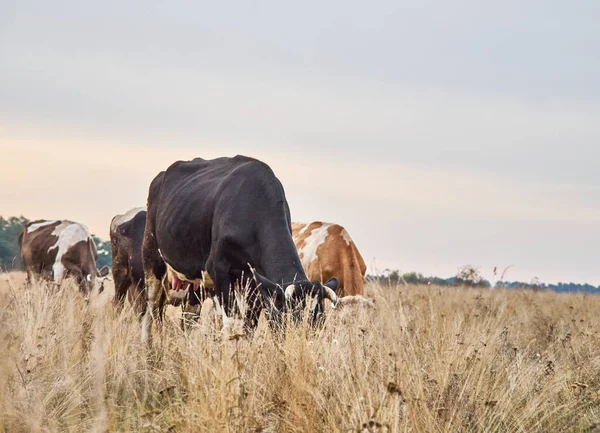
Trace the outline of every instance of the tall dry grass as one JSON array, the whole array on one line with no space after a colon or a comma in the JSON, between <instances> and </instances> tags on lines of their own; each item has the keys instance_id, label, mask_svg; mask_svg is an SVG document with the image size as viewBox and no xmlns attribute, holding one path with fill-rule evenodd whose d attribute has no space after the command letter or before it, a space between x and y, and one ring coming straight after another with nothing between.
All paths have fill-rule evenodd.
<instances>
[{"instance_id":1,"label":"tall dry grass","mask_svg":"<svg viewBox=\"0 0 600 433\"><path fill-rule=\"evenodd\" d=\"M55 291L43 286L24 289L21 276L0 275L5 281L0 288L0 431L11 432L352 432L441 432L452 431L495 432L599 432L600 400L600 298L582 295L441 288L367 286L367 291L376 301L376 309L348 308L330 314L324 329L314 332L304 326L290 329L278 338L262 325L250 341L224 335L210 320L188 333L181 332L175 309L171 309L160 336L155 330L154 349L149 352L140 342L140 324L128 308L117 314L110 303L110 291L86 304L70 283Z\"/></svg>"}]
</instances>

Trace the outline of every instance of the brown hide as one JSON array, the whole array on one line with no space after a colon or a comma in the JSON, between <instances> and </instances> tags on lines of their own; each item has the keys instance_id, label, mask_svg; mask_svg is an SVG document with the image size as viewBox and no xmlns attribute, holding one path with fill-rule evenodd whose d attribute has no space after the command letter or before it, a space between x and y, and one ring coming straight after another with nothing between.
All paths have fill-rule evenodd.
<instances>
[{"instance_id":1,"label":"brown hide","mask_svg":"<svg viewBox=\"0 0 600 433\"><path fill-rule=\"evenodd\" d=\"M366 266L356 246L344 228L339 225L317 221L309 224L299 223L292 223L292 230L293 238L301 260L304 265L306 273L309 279L324 282L333 277L338 277L340 284L337 293L340 297L344 296L363 295L363 280L366 270ZM306 248L316 230L327 230L326 236L322 232L323 240L316 248ZM312 257L305 257L309 253Z\"/></svg>"},{"instance_id":2,"label":"brown hide","mask_svg":"<svg viewBox=\"0 0 600 433\"><path fill-rule=\"evenodd\" d=\"M54 229L61 223L57 220L55 223L39 229L31 233L27 233L27 228L33 224L44 222L44 220L36 220L25 225L22 229L19 236L19 241L21 252L21 257L27 273L27 277L30 281L35 277L51 281L53 278L53 269L58 249L48 250L57 242L58 237L51 234Z\"/></svg>"},{"instance_id":3,"label":"brown hide","mask_svg":"<svg viewBox=\"0 0 600 433\"><path fill-rule=\"evenodd\" d=\"M137 314L141 316L145 310L146 301L143 278L135 278L132 269L133 264L132 261L135 254L133 240L126 235L122 234L111 226L110 236L112 255L112 267L115 290L114 302L122 306L126 296ZM137 251L138 255L142 251Z\"/></svg>"}]
</instances>

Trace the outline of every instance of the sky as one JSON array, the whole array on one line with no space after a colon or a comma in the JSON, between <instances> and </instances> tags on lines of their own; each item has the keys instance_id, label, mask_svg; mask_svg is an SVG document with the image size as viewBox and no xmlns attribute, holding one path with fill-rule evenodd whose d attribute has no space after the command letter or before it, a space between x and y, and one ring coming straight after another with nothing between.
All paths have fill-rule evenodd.
<instances>
[{"instance_id":1,"label":"sky","mask_svg":"<svg viewBox=\"0 0 600 433\"><path fill-rule=\"evenodd\" d=\"M146 203L148 185L155 175L176 160L245 154L266 161L282 181L294 220L338 222L349 231L372 273L388 268L446 277L455 275L459 266L471 264L494 282L493 268L508 269L507 280L588 283L600 286L600 169L600 25L599 1L370 1L236 2L108 0L103 2L0 0L0 216L23 215L29 218L66 218L84 223L96 234L107 239L111 217Z\"/></svg>"}]
</instances>

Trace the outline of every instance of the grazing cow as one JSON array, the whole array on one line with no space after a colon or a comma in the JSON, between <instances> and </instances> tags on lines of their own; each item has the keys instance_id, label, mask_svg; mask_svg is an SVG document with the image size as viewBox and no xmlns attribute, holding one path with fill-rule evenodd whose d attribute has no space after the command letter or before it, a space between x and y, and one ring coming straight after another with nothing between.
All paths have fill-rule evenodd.
<instances>
[{"instance_id":1,"label":"grazing cow","mask_svg":"<svg viewBox=\"0 0 600 433\"><path fill-rule=\"evenodd\" d=\"M155 177L149 188L147 217L143 245L143 264L148 295L148 303L142 326L142 339L149 342L152 323L155 317L161 318L166 295L161 289L161 282L168 272L177 276L178 280L194 284L203 284L203 271L207 271L214 284L211 294L222 306L224 315L229 315L231 309L230 286L236 282L250 285L249 304L245 319L247 328L252 329L256 326L261 311L265 306L270 319L278 319L288 303L293 307L302 307L308 294L313 297L312 310L313 323L324 311L323 298L337 302L335 291L338 281L333 279L324 284L308 281L292 239L290 213L283 187L269 166L255 159L239 155L232 158L225 157L209 160L199 158L189 161L178 161Z\"/></svg>"},{"instance_id":2,"label":"grazing cow","mask_svg":"<svg viewBox=\"0 0 600 433\"><path fill-rule=\"evenodd\" d=\"M363 280L366 270L366 266L356 246L346 230L341 225L316 221L309 224L301 223L292 223L292 231L294 242L298 251L299 257L309 279L313 280L326 281L335 275L340 281L337 293L339 297L348 296L363 295Z\"/></svg>"},{"instance_id":3,"label":"grazing cow","mask_svg":"<svg viewBox=\"0 0 600 433\"><path fill-rule=\"evenodd\" d=\"M95 289L99 292L103 292L103 281L109 271L108 267L104 267L99 271L96 266L96 262L98 255L96 246L86 226L75 222L64 220L36 220L25 225L19 234L19 243L21 251L21 256L30 282L37 278L53 281L60 285L66 276L75 278L81 291L87 295Z\"/></svg>"},{"instance_id":4,"label":"grazing cow","mask_svg":"<svg viewBox=\"0 0 600 433\"><path fill-rule=\"evenodd\" d=\"M110 237L112 252L112 268L115 287L114 303L123 307L126 295L137 314L142 315L145 309L146 299L144 289L144 277L141 250L144 233L146 214L146 208L134 208L124 214L113 217L110 227Z\"/></svg>"},{"instance_id":5,"label":"grazing cow","mask_svg":"<svg viewBox=\"0 0 600 433\"><path fill-rule=\"evenodd\" d=\"M115 285L115 294L113 302L119 306L123 306L126 296L137 314L142 316L145 310L147 299L146 295L142 259L142 245L145 229L147 212L145 207L138 207L130 210L124 214L117 215L112 219L110 229L110 238L112 250L112 268ZM184 310L188 309L194 311L198 306L203 298L195 286L196 292L190 291L191 298L187 299L188 292L184 290L179 290L184 284L174 275L168 275L168 280L176 290L171 292L170 303L175 306L181 305Z\"/></svg>"}]
</instances>

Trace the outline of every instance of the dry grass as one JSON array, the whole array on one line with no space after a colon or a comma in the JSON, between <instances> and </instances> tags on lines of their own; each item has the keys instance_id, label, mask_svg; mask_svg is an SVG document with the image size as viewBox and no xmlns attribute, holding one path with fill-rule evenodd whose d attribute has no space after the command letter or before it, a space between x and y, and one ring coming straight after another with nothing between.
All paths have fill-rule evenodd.
<instances>
[{"instance_id":1,"label":"dry grass","mask_svg":"<svg viewBox=\"0 0 600 433\"><path fill-rule=\"evenodd\" d=\"M600 422L600 298L592 296L445 288L368 286L368 293L376 299L376 309L349 307L330 315L325 329L314 333L303 327L293 328L277 339L262 326L252 340L229 339L209 323L186 334L181 331L173 308L160 336L155 332L155 350L150 354L140 342L140 326L129 308L117 315L110 303L110 290L87 305L69 284L51 295L45 286L24 290L21 275L0 275L0 348L0 431L11 432L189 432L193 431L220 432L441 432L452 431L503 432L600 431L596 424Z\"/></svg>"}]
</instances>

